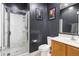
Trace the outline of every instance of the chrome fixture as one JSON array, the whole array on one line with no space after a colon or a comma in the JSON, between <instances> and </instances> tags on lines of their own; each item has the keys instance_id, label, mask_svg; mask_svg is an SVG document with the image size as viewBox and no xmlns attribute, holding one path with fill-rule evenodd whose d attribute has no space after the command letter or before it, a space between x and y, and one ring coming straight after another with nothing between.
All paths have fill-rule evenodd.
<instances>
[{"instance_id":1,"label":"chrome fixture","mask_svg":"<svg viewBox=\"0 0 79 59\"><path fill-rule=\"evenodd\" d=\"M76 40L72 34L71 40Z\"/></svg>"}]
</instances>

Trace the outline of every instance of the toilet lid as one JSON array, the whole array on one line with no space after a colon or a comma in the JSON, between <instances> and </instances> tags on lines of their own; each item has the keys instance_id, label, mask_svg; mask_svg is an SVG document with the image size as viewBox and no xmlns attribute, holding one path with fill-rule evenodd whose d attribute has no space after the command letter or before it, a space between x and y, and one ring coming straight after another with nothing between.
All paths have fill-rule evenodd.
<instances>
[{"instance_id":1,"label":"toilet lid","mask_svg":"<svg viewBox=\"0 0 79 59\"><path fill-rule=\"evenodd\" d=\"M41 45L39 46L39 50L44 50L45 51L50 49L50 46L46 44Z\"/></svg>"}]
</instances>

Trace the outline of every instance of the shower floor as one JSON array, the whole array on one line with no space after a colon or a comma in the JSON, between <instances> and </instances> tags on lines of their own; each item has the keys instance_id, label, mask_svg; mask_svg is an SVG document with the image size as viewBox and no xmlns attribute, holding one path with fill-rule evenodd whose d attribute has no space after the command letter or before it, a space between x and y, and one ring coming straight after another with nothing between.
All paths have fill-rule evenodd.
<instances>
[{"instance_id":1,"label":"shower floor","mask_svg":"<svg viewBox=\"0 0 79 59\"><path fill-rule=\"evenodd\" d=\"M3 55L1 50L0 51L0 57L1 55L6 56L7 56L7 53L10 52L10 56L40 56L40 54L39 50L35 51L31 53L28 53L26 48L24 47L21 48L21 47L16 48L18 49L14 48L7 50L7 49L3 51Z\"/></svg>"},{"instance_id":2,"label":"shower floor","mask_svg":"<svg viewBox=\"0 0 79 59\"><path fill-rule=\"evenodd\" d=\"M7 56L8 52L10 55L11 56L15 56L26 53L27 52L27 48L25 47L17 47L17 48L5 49L4 51L0 51L0 57L2 53L3 56Z\"/></svg>"}]
</instances>

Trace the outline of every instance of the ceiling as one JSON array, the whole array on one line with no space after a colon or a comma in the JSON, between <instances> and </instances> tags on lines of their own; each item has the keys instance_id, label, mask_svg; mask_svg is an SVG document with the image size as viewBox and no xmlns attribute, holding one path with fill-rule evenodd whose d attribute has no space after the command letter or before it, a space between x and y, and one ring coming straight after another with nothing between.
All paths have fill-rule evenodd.
<instances>
[{"instance_id":1,"label":"ceiling","mask_svg":"<svg viewBox=\"0 0 79 59\"><path fill-rule=\"evenodd\" d=\"M29 10L29 6L28 3L4 3L4 5L5 5L7 9L6 9L7 11L9 7L10 11L10 12L18 14L22 14L25 15L27 13L25 12Z\"/></svg>"},{"instance_id":2,"label":"ceiling","mask_svg":"<svg viewBox=\"0 0 79 59\"><path fill-rule=\"evenodd\" d=\"M77 3L61 3L60 6L60 10L70 6L75 4ZM64 5L67 4L67 6Z\"/></svg>"},{"instance_id":3,"label":"ceiling","mask_svg":"<svg viewBox=\"0 0 79 59\"><path fill-rule=\"evenodd\" d=\"M5 5L9 7L16 6L18 9L23 10L27 10L28 8L28 4L26 3L5 3Z\"/></svg>"}]
</instances>

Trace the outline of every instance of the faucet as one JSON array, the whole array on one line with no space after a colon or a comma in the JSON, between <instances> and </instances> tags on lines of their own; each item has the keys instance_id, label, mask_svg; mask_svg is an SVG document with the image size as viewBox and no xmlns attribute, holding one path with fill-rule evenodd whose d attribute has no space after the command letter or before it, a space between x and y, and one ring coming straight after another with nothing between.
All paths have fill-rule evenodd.
<instances>
[{"instance_id":1,"label":"faucet","mask_svg":"<svg viewBox=\"0 0 79 59\"><path fill-rule=\"evenodd\" d=\"M74 36L73 34L71 40L75 40L73 36Z\"/></svg>"}]
</instances>

